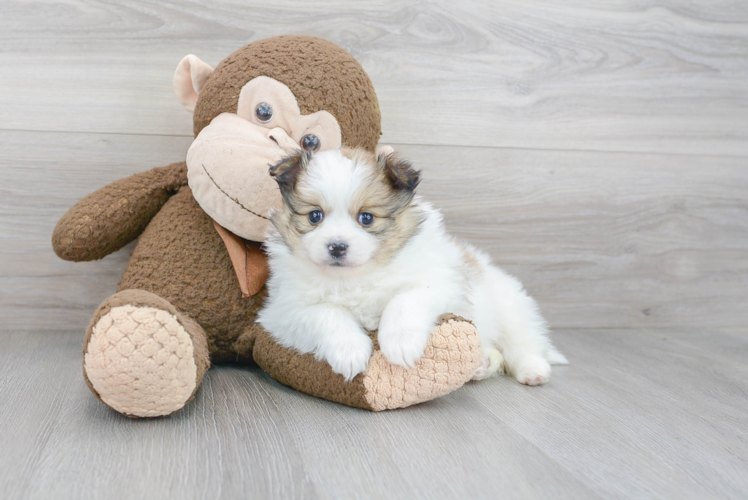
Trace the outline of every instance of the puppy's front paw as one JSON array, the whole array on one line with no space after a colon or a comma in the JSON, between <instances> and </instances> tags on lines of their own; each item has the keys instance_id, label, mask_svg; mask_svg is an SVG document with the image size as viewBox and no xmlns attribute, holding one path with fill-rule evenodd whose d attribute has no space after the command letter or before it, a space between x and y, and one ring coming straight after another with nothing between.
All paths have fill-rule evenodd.
<instances>
[{"instance_id":1,"label":"puppy's front paw","mask_svg":"<svg viewBox=\"0 0 748 500\"><path fill-rule=\"evenodd\" d=\"M357 331L344 335L337 336L324 346L318 351L317 357L327 362L335 373L343 375L346 381L350 381L357 375L365 371L372 354L372 341L366 334L361 331Z\"/></svg>"},{"instance_id":2,"label":"puppy's front paw","mask_svg":"<svg viewBox=\"0 0 748 500\"><path fill-rule=\"evenodd\" d=\"M515 373L515 377L520 383L533 386L545 384L549 379L551 372L551 366L545 359L538 357L533 357L522 361Z\"/></svg>"},{"instance_id":3,"label":"puppy's front paw","mask_svg":"<svg viewBox=\"0 0 748 500\"><path fill-rule=\"evenodd\" d=\"M418 324L414 322L404 322L400 323L388 322L383 320L378 331L378 338L380 350L391 363L410 369L423 356L429 336L434 325L430 323Z\"/></svg>"}]
</instances>

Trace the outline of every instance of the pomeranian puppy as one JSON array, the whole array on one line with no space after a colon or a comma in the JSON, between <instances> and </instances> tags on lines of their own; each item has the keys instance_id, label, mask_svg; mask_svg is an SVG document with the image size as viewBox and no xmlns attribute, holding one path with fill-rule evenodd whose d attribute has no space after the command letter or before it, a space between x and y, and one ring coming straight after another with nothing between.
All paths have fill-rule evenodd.
<instances>
[{"instance_id":1,"label":"pomeranian puppy","mask_svg":"<svg viewBox=\"0 0 748 500\"><path fill-rule=\"evenodd\" d=\"M473 378L478 380L503 371L525 384L536 385L548 382L552 365L568 362L551 344L547 327L533 299L526 294L521 283L492 264L488 255L448 235L439 211L415 194L420 172L395 154L374 154L361 149L344 148L312 154L301 151L270 168L270 174L279 184L284 204L271 215L273 227L266 242L271 273L268 283L269 296L257 320L280 344L325 361L348 381L365 370L372 352L372 342L366 331L378 330L379 348L391 363L411 368L423 355L429 335L441 314L450 312L473 321L482 340L483 362Z\"/></svg>"}]
</instances>

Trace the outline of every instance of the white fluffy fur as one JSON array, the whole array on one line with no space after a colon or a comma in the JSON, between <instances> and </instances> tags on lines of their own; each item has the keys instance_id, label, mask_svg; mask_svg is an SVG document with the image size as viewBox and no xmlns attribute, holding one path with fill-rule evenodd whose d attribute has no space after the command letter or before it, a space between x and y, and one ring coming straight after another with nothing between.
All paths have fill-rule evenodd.
<instances>
[{"instance_id":1,"label":"white fluffy fur","mask_svg":"<svg viewBox=\"0 0 748 500\"><path fill-rule=\"evenodd\" d=\"M335 150L317 154L304 174L304 188L322 197L327 207L323 223L301 237L301 244L291 250L277 230L272 230L266 244L270 257L269 296L258 320L279 343L327 362L348 380L365 370L372 351L372 343L364 330L377 330L381 352L394 364L410 367L422 356L430 333L441 314L451 312L472 320L482 339L484 362L473 378L480 379L504 370L523 384L535 385L547 382L551 372L550 364L567 363L566 359L551 345L547 327L533 299L526 294L520 282L493 265L486 254L451 237L445 230L440 212L418 196L414 198L413 209L421 211L424 219L419 229L393 258L384 264L377 264L375 257L381 243L357 223L349 205L355 194L370 178L371 165L361 165ZM345 241L349 246L349 265L333 268L327 261L326 248L331 241Z\"/></svg>"}]
</instances>

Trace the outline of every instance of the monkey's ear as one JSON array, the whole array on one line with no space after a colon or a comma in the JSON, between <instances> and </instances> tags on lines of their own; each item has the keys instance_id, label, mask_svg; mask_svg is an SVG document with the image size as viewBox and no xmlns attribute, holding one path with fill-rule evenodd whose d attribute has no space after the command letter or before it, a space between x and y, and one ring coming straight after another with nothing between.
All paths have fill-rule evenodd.
<instances>
[{"instance_id":1,"label":"monkey's ear","mask_svg":"<svg viewBox=\"0 0 748 500\"><path fill-rule=\"evenodd\" d=\"M278 163L270 167L269 173L278 183L282 191L290 191L294 189L297 180L300 173L307 168L308 163L311 159L311 154L303 150L297 150L289 156L285 157Z\"/></svg>"},{"instance_id":2,"label":"monkey's ear","mask_svg":"<svg viewBox=\"0 0 748 500\"><path fill-rule=\"evenodd\" d=\"M383 171L393 188L404 191L414 192L420 181L420 171L413 169L411 163L406 160L399 158L398 154L392 153L386 154L386 151L377 155L377 164L379 169Z\"/></svg>"},{"instance_id":3,"label":"monkey's ear","mask_svg":"<svg viewBox=\"0 0 748 500\"><path fill-rule=\"evenodd\" d=\"M174 74L173 85L175 93L179 101L188 111L193 112L200 92L209 76L213 73L214 69L194 55L190 54L182 59L178 65Z\"/></svg>"}]
</instances>

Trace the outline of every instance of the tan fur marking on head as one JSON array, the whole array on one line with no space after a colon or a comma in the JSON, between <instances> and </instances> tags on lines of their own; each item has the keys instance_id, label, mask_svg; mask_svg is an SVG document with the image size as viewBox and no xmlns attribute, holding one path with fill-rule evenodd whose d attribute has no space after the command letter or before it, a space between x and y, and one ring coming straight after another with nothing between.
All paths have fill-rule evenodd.
<instances>
[{"instance_id":1,"label":"tan fur marking on head","mask_svg":"<svg viewBox=\"0 0 748 500\"><path fill-rule=\"evenodd\" d=\"M377 262L382 263L388 262L417 232L424 219L424 215L413 206L409 206L398 215L393 226L393 230L389 236L383 240L378 254L376 257Z\"/></svg>"},{"instance_id":2,"label":"tan fur marking on head","mask_svg":"<svg viewBox=\"0 0 748 500\"><path fill-rule=\"evenodd\" d=\"M295 215L288 205L284 203L281 209L275 211L271 217L271 221L279 232L285 243L290 248L295 248L300 243L301 235L295 228L293 221Z\"/></svg>"},{"instance_id":3,"label":"tan fur marking on head","mask_svg":"<svg viewBox=\"0 0 748 500\"><path fill-rule=\"evenodd\" d=\"M302 150L298 150L291 155L283 159L277 164L270 167L269 173L278 183L284 202L281 208L272 213L271 221L279 232L288 247L293 248L299 244L302 235L314 228L309 222L307 215L313 208L307 207L305 203L301 203L296 199L295 192L299 177L305 172L312 158L310 154Z\"/></svg>"},{"instance_id":4,"label":"tan fur marking on head","mask_svg":"<svg viewBox=\"0 0 748 500\"><path fill-rule=\"evenodd\" d=\"M359 148L342 148L342 154L353 161L357 168L366 168L370 174L361 190L357 192L351 204L351 215L356 221L360 212L368 212L375 216L373 225L363 228L379 239L381 246L374 260L382 265L391 259L417 231L424 217L412 204L416 182L404 183L393 182L387 171L383 166L383 157L379 158L369 151ZM391 154L386 158L395 159Z\"/></svg>"},{"instance_id":5,"label":"tan fur marking on head","mask_svg":"<svg viewBox=\"0 0 748 500\"><path fill-rule=\"evenodd\" d=\"M378 239L381 245L374 259L379 265L388 262L407 242L417 231L425 216L413 204L415 186L417 182L417 172L410 170L410 183L394 181L382 163L382 159L377 157L371 152L362 148L352 148L342 147L341 154L352 161L362 179L361 188L354 193L349 208L349 215L356 222L361 212L368 212L374 215L374 222L370 227L360 227ZM271 174L279 180L284 201L282 208L274 212L271 219L288 247L293 248L299 245L302 237L316 227L309 222L308 216L311 211L319 209L326 214L330 212L322 194L308 189L304 181L307 166L291 159L286 159L271 169ZM281 182L284 168L293 174L292 180ZM391 162L395 158L389 154L388 158ZM411 178L415 172L416 179Z\"/></svg>"}]
</instances>

